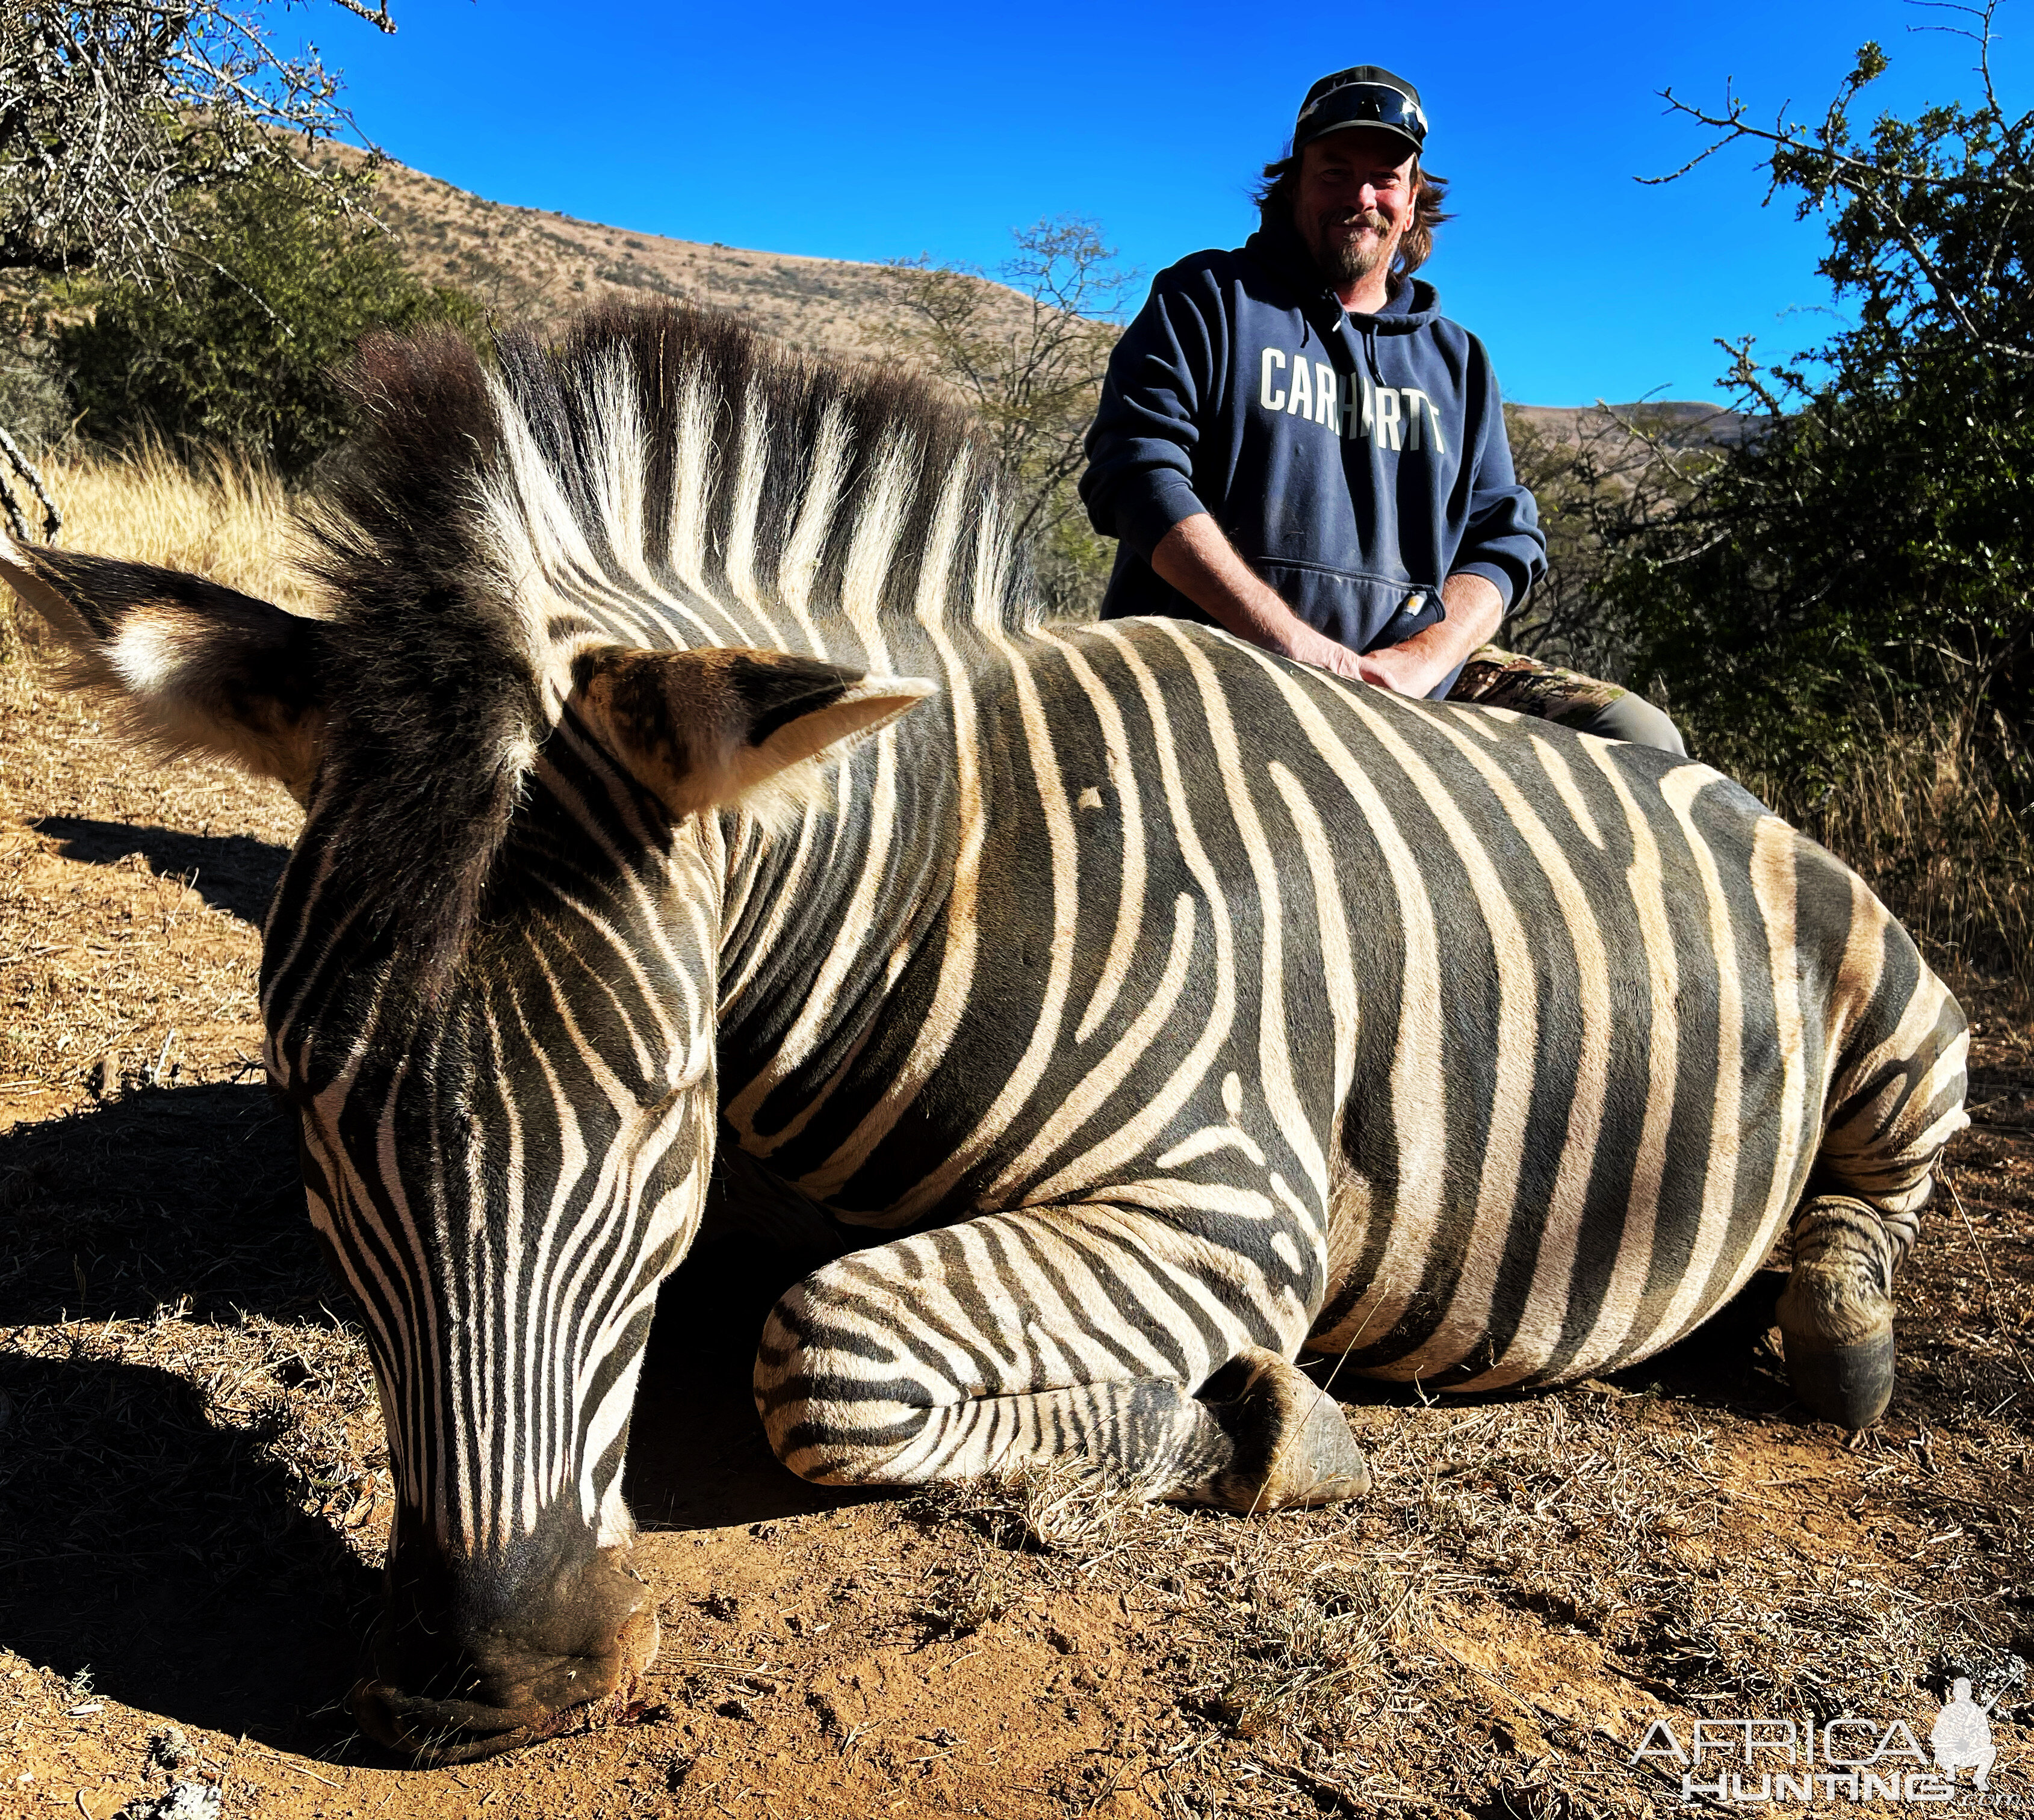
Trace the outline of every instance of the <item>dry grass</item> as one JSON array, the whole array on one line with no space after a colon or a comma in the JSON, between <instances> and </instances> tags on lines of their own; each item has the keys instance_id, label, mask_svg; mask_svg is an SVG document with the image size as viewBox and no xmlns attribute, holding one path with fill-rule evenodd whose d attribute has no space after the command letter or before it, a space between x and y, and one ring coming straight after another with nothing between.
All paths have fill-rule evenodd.
<instances>
[{"instance_id":1,"label":"dry grass","mask_svg":"<svg viewBox=\"0 0 2034 1820\"><path fill-rule=\"evenodd\" d=\"M385 1541L392 1493L371 1376L357 1328L242 1315L228 1323L197 1317L186 1295L139 1319L54 1323L15 1330L8 1349L9 1372L23 1387L9 1402L19 1437L0 1473L0 1570L36 1552L47 1576L54 1563L73 1561L103 1576L109 1537L120 1537L120 1573L144 1577L196 1548L214 1572L246 1568L265 1553L287 1578L302 1565L282 1544L313 1541L376 1563ZM90 1480L91 1498L69 1509L56 1553L44 1552L54 1529L47 1488L77 1452L120 1456L147 1467ZM150 1547L133 1520L133 1499L144 1487L161 1525ZM160 1375L190 1386L189 1397L163 1399L150 1394ZM193 1534L186 1519L193 1507L209 1509L211 1528ZM227 1537L242 1559L221 1552Z\"/></svg>"},{"instance_id":2,"label":"dry grass","mask_svg":"<svg viewBox=\"0 0 2034 1820\"><path fill-rule=\"evenodd\" d=\"M1153 1679L1189 1724L1163 1748L1148 1747L1134 1767L1144 1798L1170 1814L1375 1812L1638 1814L1679 1792L1630 1758L1642 1714L1671 1713L1684 1736L1694 1717L1905 1713L1957 1673L2010 1694L2025 1679L2027 1640L2015 1612L2024 1545L2004 1510L1975 1555L1957 1553L1992 1488L1938 1457L1927 1423L1901 1437L1902 1422L1845 1448L1771 1420L1785 1398L1772 1353L1741 1333L1745 1350L1726 1368L1698 1353L1543 1397L1440 1403L1376 1389L1348 1411L1377 1472L1372 1495L1348 1507L1256 1522L1137 1504L1133 1495L1053 1473L921 1494L905 1514L948 1544L894 1600L935 1637L989 1640L1079 1595L1116 1601L1148 1631ZM2006 1432L1970 1411L1961 1456L1976 1465ZM1826 1534L1824 1518L1847 1507L1862 1531Z\"/></svg>"},{"instance_id":3,"label":"dry grass","mask_svg":"<svg viewBox=\"0 0 2034 1820\"><path fill-rule=\"evenodd\" d=\"M226 1081L247 1074L261 1041L253 1003L261 915L301 816L281 788L214 763L163 763L114 742L91 702L51 689L28 616L0 611L0 1130L12 1119L52 1111L88 1086L103 1093L123 1082ZM66 515L66 546L202 573L227 585L302 610L313 604L313 593L284 559L289 506L282 486L260 463L215 452L189 467L154 444L118 456L92 458L73 452L51 458L44 471Z\"/></svg>"},{"instance_id":4,"label":"dry grass","mask_svg":"<svg viewBox=\"0 0 2034 1820\"><path fill-rule=\"evenodd\" d=\"M1754 774L1746 784L1802 829L1855 868L1906 925L1934 965L1951 979L1974 974L2009 980L2022 1007L2034 1007L2034 826L2013 810L1995 779L1954 724L1882 719L1874 735L1852 752L1844 775L1806 801L1784 779Z\"/></svg>"},{"instance_id":5,"label":"dry grass","mask_svg":"<svg viewBox=\"0 0 2034 1820\"><path fill-rule=\"evenodd\" d=\"M48 456L43 463L43 475L66 520L62 540L66 547L193 572L295 611L315 611L316 595L286 558L292 546L291 499L279 477L257 456L217 448L201 451L186 461L152 438L115 454L73 444Z\"/></svg>"}]
</instances>

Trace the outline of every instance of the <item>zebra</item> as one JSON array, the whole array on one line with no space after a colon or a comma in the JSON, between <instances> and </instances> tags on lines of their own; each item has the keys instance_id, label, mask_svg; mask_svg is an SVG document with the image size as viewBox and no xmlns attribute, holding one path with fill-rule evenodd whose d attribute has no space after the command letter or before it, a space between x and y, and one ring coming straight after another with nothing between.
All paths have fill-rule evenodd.
<instances>
[{"instance_id":1,"label":"zebra","mask_svg":"<svg viewBox=\"0 0 2034 1820\"><path fill-rule=\"evenodd\" d=\"M612 1714L658 1646L621 1484L636 1379L659 1285L697 1235L715 1167L828 1222L841 1244L768 1313L752 1380L769 1443L791 1470L820 1484L906 1487L1076 1465L1141 1495L1257 1513L1360 1496L1370 1476L1337 1405L1296 1362L1309 1350L1365 1375L1462 1391L1545 1384L1616 1369L1672 1345L1726 1304L1790 1229L1792 1269L1777 1315L1800 1402L1852 1428L1878 1417L1893 1387L1892 1282L1962 1111L1966 1032L1957 1004L1859 879L1711 769L1500 712L1401 699L1175 621L1053 623L1038 608L1004 481L964 417L908 376L801 356L709 315L673 308L596 313L550 346L508 333L490 362L448 333L368 343L353 377L361 431L310 525L323 614L293 614L196 577L54 549L0 546L0 569L135 738L229 757L292 790L306 816L265 923L261 985L269 1081L297 1113L310 1221L361 1313L398 1488L382 1612L351 1708L369 1735L425 1762L472 1758Z\"/></svg>"}]
</instances>

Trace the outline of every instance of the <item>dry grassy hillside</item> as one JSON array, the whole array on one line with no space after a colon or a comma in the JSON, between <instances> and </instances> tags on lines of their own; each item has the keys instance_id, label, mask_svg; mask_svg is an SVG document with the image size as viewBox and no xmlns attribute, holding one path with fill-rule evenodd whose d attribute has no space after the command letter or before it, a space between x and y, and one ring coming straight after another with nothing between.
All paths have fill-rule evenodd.
<instances>
[{"instance_id":1,"label":"dry grassy hillside","mask_svg":"<svg viewBox=\"0 0 2034 1820\"><path fill-rule=\"evenodd\" d=\"M852 355L869 351L869 330L899 315L894 276L880 265L771 253L675 239L490 201L396 163L383 166L373 204L413 270L428 282L455 284L500 313L554 326L574 311L605 298L677 297L726 310L760 331L812 350ZM1671 440L1724 440L1735 431L1738 415L1697 403L1661 402L1609 407L1624 418L1638 411ZM1603 407L1512 407L1514 418L1571 442L1606 418Z\"/></svg>"},{"instance_id":2,"label":"dry grassy hillside","mask_svg":"<svg viewBox=\"0 0 2034 1820\"><path fill-rule=\"evenodd\" d=\"M726 310L759 330L808 349L847 355L867 354L866 330L897 315L894 279L884 266L762 252L668 238L486 200L400 164L384 166L373 203L412 269L428 282L456 285L499 314L554 327L574 311L606 298L677 298Z\"/></svg>"}]
</instances>

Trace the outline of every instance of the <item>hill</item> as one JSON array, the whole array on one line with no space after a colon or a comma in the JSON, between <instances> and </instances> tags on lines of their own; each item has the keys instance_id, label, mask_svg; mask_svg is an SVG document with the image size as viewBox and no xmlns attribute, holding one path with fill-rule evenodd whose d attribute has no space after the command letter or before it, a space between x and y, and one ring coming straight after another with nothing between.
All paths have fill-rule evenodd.
<instances>
[{"instance_id":1,"label":"hill","mask_svg":"<svg viewBox=\"0 0 2034 1820\"><path fill-rule=\"evenodd\" d=\"M490 200L392 160L382 163L373 205L410 268L427 283L455 285L500 318L555 330L576 313L602 300L681 299L727 311L753 328L812 352L865 358L878 351L873 332L907 320L899 274L883 265L687 241ZM1507 405L1508 418L1556 445L1622 438L1611 415L1630 422L1634 412L1669 443L1728 440L1738 433L1738 415L1702 403L1668 403L1582 407ZM29 315L23 299L0 284L0 298L20 319L14 336L0 336L0 424L36 443L60 436L70 414L52 377L10 342L24 336ZM984 288L1008 300L1014 331L1028 306L1015 293L985 280ZM365 156L351 148L325 146L321 153L357 166Z\"/></svg>"},{"instance_id":2,"label":"hill","mask_svg":"<svg viewBox=\"0 0 2034 1820\"><path fill-rule=\"evenodd\" d=\"M726 310L757 329L813 351L852 355L869 353L869 329L900 316L896 280L888 267L680 240L488 200L392 161L384 165L374 205L412 270L428 282L455 284L498 313L554 327L577 310L605 298L677 298ZM1728 439L1736 433L1738 415L1694 401L1610 406L1626 422L1636 412L1672 442ZM1608 424L1604 407L1570 407L1514 405L1511 415L1552 437L1572 442Z\"/></svg>"},{"instance_id":3,"label":"hill","mask_svg":"<svg viewBox=\"0 0 2034 1820\"><path fill-rule=\"evenodd\" d=\"M578 220L569 216L491 201L398 163L384 166L373 204L413 271L428 282L454 284L500 315L555 327L577 310L608 298L677 298L726 310L758 330L814 351L851 355L869 353L865 330L899 314L895 279L883 265L789 255L681 240Z\"/></svg>"},{"instance_id":4,"label":"hill","mask_svg":"<svg viewBox=\"0 0 2034 1820\"><path fill-rule=\"evenodd\" d=\"M1729 443L1740 439L1750 419L1745 415L1704 402L1649 400L1628 403L1566 407L1507 404L1506 411L1515 438L1522 424L1551 441L1574 445L1591 442L1602 450L1629 436L1626 426L1639 424L1662 445L1683 448L1706 443Z\"/></svg>"}]
</instances>

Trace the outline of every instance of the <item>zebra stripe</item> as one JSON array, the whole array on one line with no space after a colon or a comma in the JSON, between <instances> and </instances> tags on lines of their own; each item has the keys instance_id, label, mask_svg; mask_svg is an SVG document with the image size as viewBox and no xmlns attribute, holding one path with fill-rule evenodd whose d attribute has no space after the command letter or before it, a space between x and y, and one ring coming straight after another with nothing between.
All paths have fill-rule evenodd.
<instances>
[{"instance_id":1,"label":"zebra stripe","mask_svg":"<svg viewBox=\"0 0 2034 1820\"><path fill-rule=\"evenodd\" d=\"M1955 1002L1856 877L1706 767L1494 711L1402 700L1176 621L1041 625L999 482L955 420L908 385L800 361L701 319L653 313L594 320L553 355L512 343L491 378L450 344L385 353L367 392L375 435L326 535L336 591L325 757L268 930L264 989L271 1075L302 1111L312 1216L364 1312L411 1544L506 1559L568 1521L610 1547L627 1533L618 1489L630 1398L656 1285L698 1230L715 1147L735 1146L862 1249L813 1272L778 1304L757 1353L758 1407L780 1455L814 1478L913 1483L1082 1454L1161 1494L1256 1505L1345 1492L1357 1470L1285 1361L1312 1345L1369 1375L1479 1390L1612 1370L1672 1343L1726 1301L1811 1200L1826 1279L1897 1261L1961 1113L1965 1036ZM936 692L873 737L709 812L665 813L641 769L702 764L710 718L627 730L587 678L625 674L615 648L804 660L816 688L906 705L925 677ZM772 728L756 721L735 758L758 767ZM180 674L158 623L150 676Z\"/></svg>"}]
</instances>

